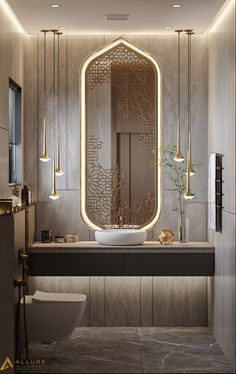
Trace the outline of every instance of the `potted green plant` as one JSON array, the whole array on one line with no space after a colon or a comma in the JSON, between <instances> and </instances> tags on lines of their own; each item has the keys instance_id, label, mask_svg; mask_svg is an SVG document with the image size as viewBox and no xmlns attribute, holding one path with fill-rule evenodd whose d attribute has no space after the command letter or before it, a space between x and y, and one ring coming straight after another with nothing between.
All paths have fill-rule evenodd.
<instances>
[{"instance_id":1,"label":"potted green plant","mask_svg":"<svg viewBox=\"0 0 236 374\"><path fill-rule=\"evenodd\" d=\"M188 219L185 215L185 207L184 194L187 188L186 167L185 162L176 162L174 159L177 149L176 145L168 144L168 145L160 147L161 155L161 159L160 161L163 167L164 173L167 178L173 183L174 189L178 194L178 206L172 209L179 213L178 226L178 232L179 242L188 242L189 236L189 232ZM197 169L199 165L195 163L194 167Z\"/></svg>"}]
</instances>

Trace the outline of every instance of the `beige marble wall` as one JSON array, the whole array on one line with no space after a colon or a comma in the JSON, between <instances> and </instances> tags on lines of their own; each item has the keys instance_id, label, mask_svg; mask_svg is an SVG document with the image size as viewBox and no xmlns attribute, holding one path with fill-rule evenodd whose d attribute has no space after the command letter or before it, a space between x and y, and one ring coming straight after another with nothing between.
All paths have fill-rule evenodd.
<instances>
[{"instance_id":1,"label":"beige marble wall","mask_svg":"<svg viewBox=\"0 0 236 374\"><path fill-rule=\"evenodd\" d=\"M83 223L80 216L80 183L79 168L80 162L79 97L80 64L86 56L115 37L111 35L86 35L62 36L61 51L60 76L62 85L60 95L60 116L62 128L62 162L65 173L59 183L61 198L53 204L48 197L51 189L52 164L43 164L38 161L42 148L42 125L43 111L41 78L42 74L42 35L33 35L26 39L25 58L25 130L26 134L25 151L25 178L31 185L36 206L36 217L37 239L40 239L41 230L51 228L56 236L71 232L78 233L80 240L94 240L94 235ZM154 325L165 326L185 325L190 326L206 326L206 278L184 278L120 277L52 278L37 278L35 284L38 289L59 291L84 292L88 295L88 302L82 325L101 326L150 326ZM186 208L190 221L190 236L192 240L206 240L207 178L207 103L208 49L206 36L195 36L193 44L193 162L201 162L201 168L199 174L193 178L194 188L197 196L193 203L189 203ZM177 95L176 44L176 36L144 36L124 35L124 37L153 54L159 61L162 73L163 98L162 102L163 118L163 144L174 143L176 138ZM163 180L163 206L161 218L156 227L149 232L149 239L157 239L161 228L171 228L177 235L177 216L172 210L176 205L176 194L169 181ZM183 148L186 152L187 138L186 134L187 124L186 112L187 106L187 39L183 36L183 52L181 68L181 80L182 128L183 132L182 143ZM51 48L52 44L52 34L48 37L47 118L49 129L50 153L52 149L53 125L52 66ZM180 303L184 307L178 312ZM188 302L192 294L192 301Z\"/></svg>"},{"instance_id":2,"label":"beige marble wall","mask_svg":"<svg viewBox=\"0 0 236 374\"><path fill-rule=\"evenodd\" d=\"M9 77L13 79L17 84L23 88L23 67L24 41L25 35L19 31L13 19L6 10L4 5L0 3L0 82L0 198L7 198L9 194L9 190L8 185L9 181L8 164L8 97Z\"/></svg>"},{"instance_id":3,"label":"beige marble wall","mask_svg":"<svg viewBox=\"0 0 236 374\"><path fill-rule=\"evenodd\" d=\"M223 177L224 181L223 188L223 204L224 208L223 213L223 227L222 234L209 230L208 235L209 240L216 246L216 271L214 293L214 310L213 323L214 333L227 357L235 369L235 213L235 105L235 0L232 0L217 21L209 34L209 115L208 152L219 152L224 154L223 161Z\"/></svg>"},{"instance_id":4,"label":"beige marble wall","mask_svg":"<svg viewBox=\"0 0 236 374\"><path fill-rule=\"evenodd\" d=\"M37 238L40 238L40 233L43 228L52 227L55 234L64 234L69 231L77 231L81 239L93 238L93 234L83 226L78 208L80 183L79 176L80 155L79 112L79 91L80 69L81 62L89 54L114 38L114 35L89 35L61 36L61 48L60 79L61 83L60 98L60 119L62 134L62 162L65 173L58 181L58 187L62 195L61 199L53 203L48 198L52 183L52 163L44 164L39 162L39 156L42 151L43 91L42 82L43 62L42 35L32 35L27 38L25 52L25 130L26 134L25 149L25 179L31 184L34 200L37 204ZM192 103L193 161L201 163L200 171L192 180L196 197L193 202L187 204L186 210L190 220L190 239L195 240L206 240L207 168L207 95L208 57L207 36L195 36L193 42L193 84ZM176 133L177 99L176 42L176 35L168 36L160 36L124 35L124 37L153 54L159 62L162 70L162 78L163 144L175 143ZM149 232L149 238L157 238L162 227L169 227L177 234L177 214L172 212L176 205L177 197L170 182L164 178L163 183L163 199L161 219L153 230ZM183 34L182 43L181 82L182 128L182 147L186 154L187 140L187 48L187 38ZM53 132L53 88L52 65L52 35L48 36L47 68L47 121L49 129L49 151L52 156ZM50 210L52 219L47 216Z\"/></svg>"}]
</instances>

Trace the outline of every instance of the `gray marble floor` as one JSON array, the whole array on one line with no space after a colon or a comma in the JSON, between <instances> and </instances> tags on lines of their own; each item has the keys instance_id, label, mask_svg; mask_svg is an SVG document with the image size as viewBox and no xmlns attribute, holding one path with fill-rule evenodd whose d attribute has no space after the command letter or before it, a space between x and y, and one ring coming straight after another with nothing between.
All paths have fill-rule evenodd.
<instances>
[{"instance_id":1,"label":"gray marble floor","mask_svg":"<svg viewBox=\"0 0 236 374\"><path fill-rule=\"evenodd\" d=\"M25 366L17 368L17 373L233 373L218 344L206 328L158 328L154 327L146 328L120 328L101 327L97 328L77 328L72 335L71 339L63 342L57 343L47 346L35 343L30 345L30 359L44 359L46 364L39 366Z\"/></svg>"}]
</instances>

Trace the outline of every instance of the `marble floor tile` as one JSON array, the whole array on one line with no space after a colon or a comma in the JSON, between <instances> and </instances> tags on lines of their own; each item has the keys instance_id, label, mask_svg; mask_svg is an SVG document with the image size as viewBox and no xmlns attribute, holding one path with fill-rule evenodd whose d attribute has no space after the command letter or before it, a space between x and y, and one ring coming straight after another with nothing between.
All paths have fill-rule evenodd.
<instances>
[{"instance_id":1,"label":"marble floor tile","mask_svg":"<svg viewBox=\"0 0 236 374\"><path fill-rule=\"evenodd\" d=\"M219 346L214 337L210 335L207 329L189 328L185 329L167 328L138 328L139 340L141 351L144 373L194 373L198 372L207 373L212 373L221 369L221 373L232 371Z\"/></svg>"},{"instance_id":2,"label":"marble floor tile","mask_svg":"<svg viewBox=\"0 0 236 374\"><path fill-rule=\"evenodd\" d=\"M16 373L48 373L50 365L51 365L53 357L56 347L57 343L49 344L51 345L46 345L39 343L30 343L29 346L29 351L28 360L44 360L46 364L40 365L31 365L25 364L26 360L26 355L27 354L23 353L21 358L23 361L23 365L17 365L16 369Z\"/></svg>"},{"instance_id":3,"label":"marble floor tile","mask_svg":"<svg viewBox=\"0 0 236 374\"><path fill-rule=\"evenodd\" d=\"M70 339L50 346L44 346L40 344L34 344L30 345L30 357L45 358L48 364L40 371L39 367L26 368L26 370L18 368L16 372L23 373L128 373L233 373L218 344L207 328L199 328L131 327L96 327L90 328L82 327L75 330Z\"/></svg>"}]
</instances>

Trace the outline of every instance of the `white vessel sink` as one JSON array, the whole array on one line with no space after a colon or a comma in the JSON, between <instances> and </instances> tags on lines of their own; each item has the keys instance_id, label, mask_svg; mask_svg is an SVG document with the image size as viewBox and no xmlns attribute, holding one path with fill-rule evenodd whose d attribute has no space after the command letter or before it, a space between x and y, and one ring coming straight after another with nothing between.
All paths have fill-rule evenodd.
<instances>
[{"instance_id":1,"label":"white vessel sink","mask_svg":"<svg viewBox=\"0 0 236 374\"><path fill-rule=\"evenodd\" d=\"M103 245L108 245L112 246L121 245L141 245L146 239L147 234L145 230L137 229L109 229L105 230L99 230L95 231L95 238L97 242Z\"/></svg>"}]
</instances>

